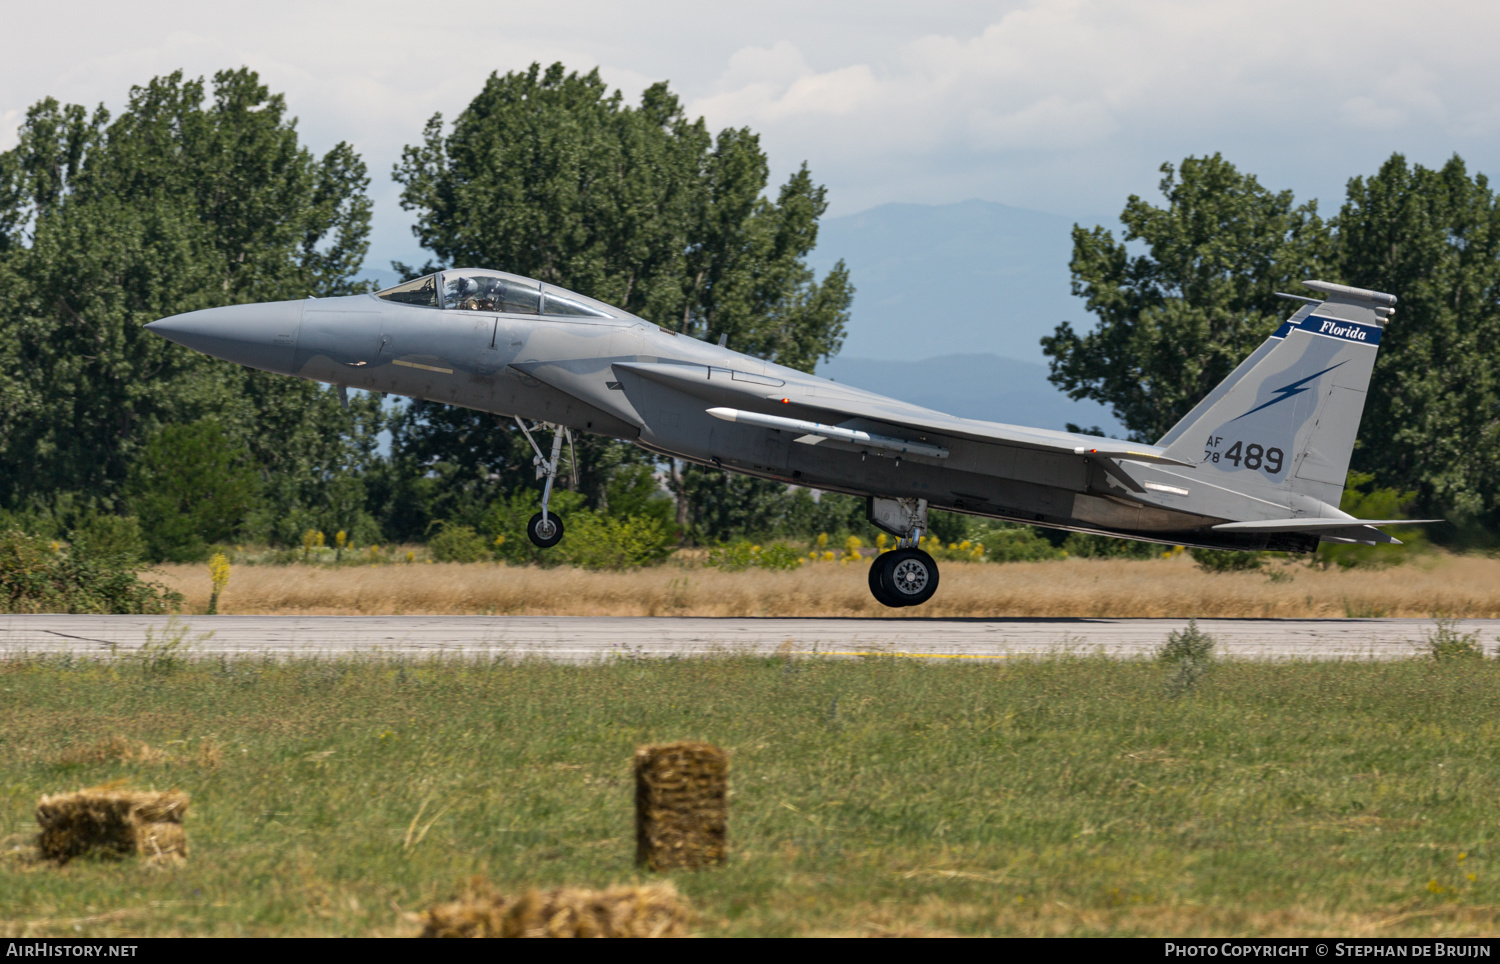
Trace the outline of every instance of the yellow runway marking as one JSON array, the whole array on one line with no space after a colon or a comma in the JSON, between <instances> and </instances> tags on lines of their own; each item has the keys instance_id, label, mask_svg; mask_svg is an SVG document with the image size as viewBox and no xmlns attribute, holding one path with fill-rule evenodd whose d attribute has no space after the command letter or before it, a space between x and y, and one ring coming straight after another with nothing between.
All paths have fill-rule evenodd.
<instances>
[{"instance_id":1,"label":"yellow runway marking","mask_svg":"<svg viewBox=\"0 0 1500 964\"><path fill-rule=\"evenodd\" d=\"M1001 659L1012 658L1010 654L961 654L890 652L876 651L793 651L797 655L873 656L908 658L970 659Z\"/></svg>"}]
</instances>

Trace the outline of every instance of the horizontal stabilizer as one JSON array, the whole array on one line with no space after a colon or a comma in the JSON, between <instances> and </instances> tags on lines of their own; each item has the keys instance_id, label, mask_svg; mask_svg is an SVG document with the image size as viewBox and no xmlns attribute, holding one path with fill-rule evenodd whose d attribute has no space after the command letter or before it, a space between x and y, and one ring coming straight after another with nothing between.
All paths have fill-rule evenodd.
<instances>
[{"instance_id":1,"label":"horizontal stabilizer","mask_svg":"<svg viewBox=\"0 0 1500 964\"><path fill-rule=\"evenodd\" d=\"M1380 530L1377 526L1424 524L1445 521L1432 519L1426 520L1399 519L1393 520L1325 519L1298 519L1264 520L1224 523L1213 527L1216 531L1261 533L1278 532L1305 532L1317 535L1321 541L1370 545L1383 544L1402 544L1400 540Z\"/></svg>"},{"instance_id":2,"label":"horizontal stabilizer","mask_svg":"<svg viewBox=\"0 0 1500 964\"><path fill-rule=\"evenodd\" d=\"M1160 453L1160 451L1149 451L1138 448L1129 448L1121 446L1105 447L1078 446L1074 448L1074 454L1088 456L1092 458L1103 458L1188 467L1194 467L1195 463L1173 458Z\"/></svg>"},{"instance_id":3,"label":"horizontal stabilizer","mask_svg":"<svg viewBox=\"0 0 1500 964\"><path fill-rule=\"evenodd\" d=\"M1374 526L1428 524L1446 521L1439 519L1415 520L1411 519L1369 520L1351 518L1343 519L1316 519L1295 518L1278 520L1261 520L1223 523L1212 527L1218 531L1305 532Z\"/></svg>"}]
</instances>

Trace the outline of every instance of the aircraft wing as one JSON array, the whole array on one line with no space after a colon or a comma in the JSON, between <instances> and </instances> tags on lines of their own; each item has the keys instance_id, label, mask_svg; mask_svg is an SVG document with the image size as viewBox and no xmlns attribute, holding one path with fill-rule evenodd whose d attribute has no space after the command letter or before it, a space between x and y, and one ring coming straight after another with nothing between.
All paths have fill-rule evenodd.
<instances>
[{"instance_id":1,"label":"aircraft wing","mask_svg":"<svg viewBox=\"0 0 1500 964\"><path fill-rule=\"evenodd\" d=\"M823 382L802 385L753 375L766 385L738 381L727 370L715 381L715 370L696 365L626 362L614 366L705 399L715 417L844 441L850 430L839 421L879 422L885 427L877 437L887 448L904 439L913 454L926 454L922 448L941 447L941 442L959 439L1103 459L1126 460L1190 467L1194 464L1169 457L1157 446L957 417L854 388ZM812 421L794 416L808 414L808 409L832 415L833 419Z\"/></svg>"}]
</instances>

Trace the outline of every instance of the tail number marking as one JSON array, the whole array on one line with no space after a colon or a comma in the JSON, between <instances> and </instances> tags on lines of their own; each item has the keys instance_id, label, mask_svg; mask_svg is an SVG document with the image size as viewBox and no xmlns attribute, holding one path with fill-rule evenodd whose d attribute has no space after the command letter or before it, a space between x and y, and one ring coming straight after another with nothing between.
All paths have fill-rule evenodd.
<instances>
[{"instance_id":1,"label":"tail number marking","mask_svg":"<svg viewBox=\"0 0 1500 964\"><path fill-rule=\"evenodd\" d=\"M1270 476L1280 474L1284 465L1284 454L1280 448L1262 446L1257 443L1245 443L1237 440L1225 451L1219 452L1223 437L1210 436L1206 445L1204 460L1217 464L1222 458L1233 463L1236 468L1242 467L1253 470L1264 469Z\"/></svg>"}]
</instances>

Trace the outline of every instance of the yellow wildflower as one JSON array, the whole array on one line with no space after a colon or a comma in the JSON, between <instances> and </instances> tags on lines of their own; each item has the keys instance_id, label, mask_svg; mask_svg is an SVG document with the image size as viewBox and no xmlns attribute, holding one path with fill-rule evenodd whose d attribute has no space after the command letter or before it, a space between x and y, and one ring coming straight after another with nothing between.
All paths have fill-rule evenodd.
<instances>
[{"instance_id":1,"label":"yellow wildflower","mask_svg":"<svg viewBox=\"0 0 1500 964\"><path fill-rule=\"evenodd\" d=\"M209 571L211 578L212 590L214 594L218 594L226 587L230 577L231 567L228 558L221 552L216 552L212 557L209 563Z\"/></svg>"},{"instance_id":2,"label":"yellow wildflower","mask_svg":"<svg viewBox=\"0 0 1500 964\"><path fill-rule=\"evenodd\" d=\"M218 613L218 600L230 577L230 562L223 552L217 552L212 556L208 567L211 580L211 594L207 614L214 615Z\"/></svg>"}]
</instances>

